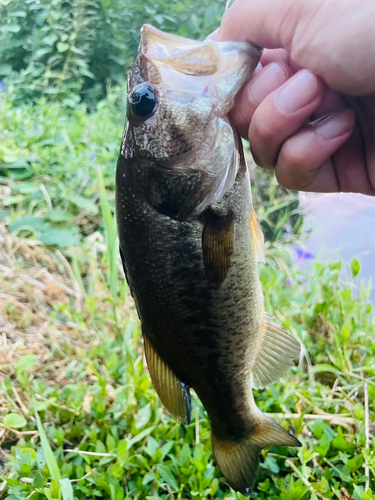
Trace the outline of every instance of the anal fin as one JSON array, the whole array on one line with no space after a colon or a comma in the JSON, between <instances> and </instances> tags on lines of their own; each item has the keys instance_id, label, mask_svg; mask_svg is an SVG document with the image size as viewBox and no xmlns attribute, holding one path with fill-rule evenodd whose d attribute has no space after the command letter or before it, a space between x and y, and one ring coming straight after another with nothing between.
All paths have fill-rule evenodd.
<instances>
[{"instance_id":1,"label":"anal fin","mask_svg":"<svg viewBox=\"0 0 375 500\"><path fill-rule=\"evenodd\" d=\"M260 350L257 356L253 371L253 388L260 388L275 382L294 364L293 360L299 358L300 352L300 344L294 338L290 336L284 328L274 323L270 315L265 314L263 325Z\"/></svg>"},{"instance_id":2,"label":"anal fin","mask_svg":"<svg viewBox=\"0 0 375 500\"><path fill-rule=\"evenodd\" d=\"M148 338L144 334L144 346L146 359L152 382L156 391L167 411L170 414L182 422L186 424L190 423L191 404L189 387L181 382L167 364L161 358Z\"/></svg>"},{"instance_id":3,"label":"anal fin","mask_svg":"<svg viewBox=\"0 0 375 500\"><path fill-rule=\"evenodd\" d=\"M255 251L258 261L265 263L264 242L264 235L261 227L255 212L254 208L252 206L251 210L250 223L253 240Z\"/></svg>"}]
</instances>

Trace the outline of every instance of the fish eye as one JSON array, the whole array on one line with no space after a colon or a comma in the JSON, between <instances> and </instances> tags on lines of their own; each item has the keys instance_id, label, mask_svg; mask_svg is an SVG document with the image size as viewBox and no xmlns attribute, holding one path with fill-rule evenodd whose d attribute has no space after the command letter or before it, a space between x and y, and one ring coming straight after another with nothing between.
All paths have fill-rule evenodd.
<instances>
[{"instance_id":1,"label":"fish eye","mask_svg":"<svg viewBox=\"0 0 375 500\"><path fill-rule=\"evenodd\" d=\"M157 101L157 97L155 91L149 86L145 84L141 84L135 87L129 96L129 104L131 111L133 115L140 118L145 119L149 118L153 113L155 109Z\"/></svg>"}]
</instances>

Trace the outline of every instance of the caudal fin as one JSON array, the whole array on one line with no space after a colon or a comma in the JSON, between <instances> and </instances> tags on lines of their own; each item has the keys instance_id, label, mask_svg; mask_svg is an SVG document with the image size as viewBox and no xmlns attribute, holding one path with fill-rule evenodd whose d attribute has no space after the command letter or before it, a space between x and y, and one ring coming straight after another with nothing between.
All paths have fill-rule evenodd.
<instances>
[{"instance_id":1,"label":"caudal fin","mask_svg":"<svg viewBox=\"0 0 375 500\"><path fill-rule=\"evenodd\" d=\"M250 435L240 442L219 439L212 433L213 452L221 471L233 489L240 492L244 495L249 496L254 485L259 463L259 452L268 445L292 446L296 447L301 446L301 443L281 426L271 419L261 413L261 419L255 429Z\"/></svg>"}]
</instances>

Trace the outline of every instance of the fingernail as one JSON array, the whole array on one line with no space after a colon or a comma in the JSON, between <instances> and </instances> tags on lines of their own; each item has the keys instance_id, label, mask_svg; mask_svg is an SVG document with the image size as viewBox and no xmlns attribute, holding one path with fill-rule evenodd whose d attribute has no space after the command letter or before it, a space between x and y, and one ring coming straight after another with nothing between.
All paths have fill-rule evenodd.
<instances>
[{"instance_id":1,"label":"fingernail","mask_svg":"<svg viewBox=\"0 0 375 500\"><path fill-rule=\"evenodd\" d=\"M268 95L282 85L286 81L286 76L284 70L276 63L272 63L267 65L259 75L254 80L250 87L250 93L253 99L259 103L263 101Z\"/></svg>"},{"instance_id":2,"label":"fingernail","mask_svg":"<svg viewBox=\"0 0 375 500\"><path fill-rule=\"evenodd\" d=\"M301 109L313 101L316 96L317 90L317 77L307 70L301 70L287 82L278 94L277 99L279 106L285 113L289 114L294 113Z\"/></svg>"},{"instance_id":3,"label":"fingernail","mask_svg":"<svg viewBox=\"0 0 375 500\"><path fill-rule=\"evenodd\" d=\"M217 40L217 37L219 29L218 27L216 30L209 34L206 38L206 40Z\"/></svg>"},{"instance_id":4,"label":"fingernail","mask_svg":"<svg viewBox=\"0 0 375 500\"><path fill-rule=\"evenodd\" d=\"M342 110L342 111L331 114L317 120L311 124L316 127L316 130L320 136L327 140L336 138L342 135L346 132L352 128L354 119L353 115L348 114L347 110Z\"/></svg>"},{"instance_id":5,"label":"fingernail","mask_svg":"<svg viewBox=\"0 0 375 500\"><path fill-rule=\"evenodd\" d=\"M263 66L261 62L259 62L256 67L252 75L252 77L255 77L256 74L260 72L263 68Z\"/></svg>"}]
</instances>

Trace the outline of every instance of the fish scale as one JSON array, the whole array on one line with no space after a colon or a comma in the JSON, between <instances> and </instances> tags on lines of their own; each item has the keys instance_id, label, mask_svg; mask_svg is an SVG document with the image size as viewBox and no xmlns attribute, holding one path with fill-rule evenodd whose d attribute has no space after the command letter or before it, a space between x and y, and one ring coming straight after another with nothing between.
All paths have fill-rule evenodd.
<instances>
[{"instance_id":1,"label":"fish scale","mask_svg":"<svg viewBox=\"0 0 375 500\"><path fill-rule=\"evenodd\" d=\"M116 187L116 205L121 254L125 271L141 322L146 358L152 381L167 411L185 423L190 421L190 388L194 389L204 405L211 423L213 451L220 468L231 487L247 495L254 484L261 449L272 444L299 446L298 440L256 408L251 387L261 387L278 379L299 355L299 344L264 312L262 291L258 271L258 260L264 260L263 236L252 206L250 180L240 139L224 115L233 105L235 95L252 72L260 58L261 50L252 44L233 42L196 42L160 32L146 25L142 31L140 51L129 77L129 112L117 168ZM196 81L194 77L194 57L197 61Z\"/></svg>"}]
</instances>

